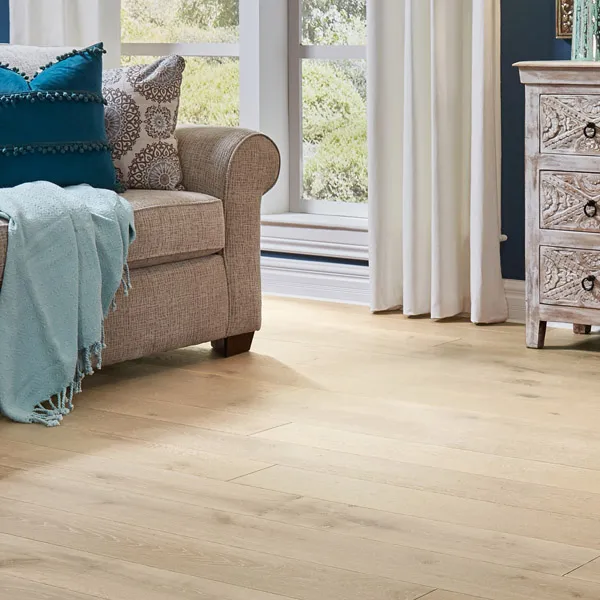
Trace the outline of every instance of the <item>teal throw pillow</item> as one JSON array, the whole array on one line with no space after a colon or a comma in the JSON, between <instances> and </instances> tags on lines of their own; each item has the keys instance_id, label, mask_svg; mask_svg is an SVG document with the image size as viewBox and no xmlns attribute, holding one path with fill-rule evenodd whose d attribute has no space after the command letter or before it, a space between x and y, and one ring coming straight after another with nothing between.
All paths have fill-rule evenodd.
<instances>
[{"instance_id":1,"label":"teal throw pillow","mask_svg":"<svg viewBox=\"0 0 600 600\"><path fill-rule=\"evenodd\" d=\"M104 123L104 100L102 96L102 63L103 45L100 43L82 50L76 50L56 57L56 60L40 67L35 75L30 77L8 64L0 64L0 187L10 187L29 182L43 180L62 186L86 184L99 188L117 189L115 170L112 161Z\"/></svg>"}]
</instances>

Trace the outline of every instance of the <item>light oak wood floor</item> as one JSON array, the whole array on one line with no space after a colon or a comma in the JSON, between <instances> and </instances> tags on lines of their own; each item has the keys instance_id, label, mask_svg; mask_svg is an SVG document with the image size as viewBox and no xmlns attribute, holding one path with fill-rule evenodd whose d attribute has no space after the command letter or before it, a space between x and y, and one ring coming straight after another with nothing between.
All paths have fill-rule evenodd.
<instances>
[{"instance_id":1,"label":"light oak wood floor","mask_svg":"<svg viewBox=\"0 0 600 600\"><path fill-rule=\"evenodd\" d=\"M264 329L256 338L252 353L226 360L215 357L206 344L110 368L86 380L74 413L57 429L0 422L0 599L5 600L287 600L477 600L600 600L600 336L577 337L567 330L550 330L545 351L526 350L522 326L477 327L461 320L439 323L393 315L371 316L365 308L282 299L266 299Z\"/></svg>"}]
</instances>

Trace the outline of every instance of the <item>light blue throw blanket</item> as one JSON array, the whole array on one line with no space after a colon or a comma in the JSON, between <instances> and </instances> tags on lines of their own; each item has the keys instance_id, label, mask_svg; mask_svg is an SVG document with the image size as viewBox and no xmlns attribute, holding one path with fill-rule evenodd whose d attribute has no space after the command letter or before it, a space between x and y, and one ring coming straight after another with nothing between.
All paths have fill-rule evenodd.
<instances>
[{"instance_id":1,"label":"light blue throw blanket","mask_svg":"<svg viewBox=\"0 0 600 600\"><path fill-rule=\"evenodd\" d=\"M129 246L135 237L133 211L129 203L113 192L82 185L64 189L48 182L36 182L0 190L0 215L9 221L7 254L3 279L0 290L0 412L14 421L55 426L71 411L73 394L81 391L81 379L93 371L94 363L100 369L104 344L103 325L105 317L114 305L115 295L121 285L128 291L129 283L127 260Z\"/></svg>"}]
</instances>

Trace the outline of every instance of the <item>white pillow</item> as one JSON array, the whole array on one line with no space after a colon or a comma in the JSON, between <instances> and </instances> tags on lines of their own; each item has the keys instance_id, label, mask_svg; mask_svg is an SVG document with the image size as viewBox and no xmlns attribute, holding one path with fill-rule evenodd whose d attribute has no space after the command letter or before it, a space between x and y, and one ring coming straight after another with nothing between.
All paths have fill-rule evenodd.
<instances>
[{"instance_id":1,"label":"white pillow","mask_svg":"<svg viewBox=\"0 0 600 600\"><path fill-rule=\"evenodd\" d=\"M26 75L30 78L36 74L40 65L44 65L55 60L57 56L73 51L73 48L61 47L44 47L28 46L5 44L0 44L0 64L8 64L10 68L18 68L21 73Z\"/></svg>"}]
</instances>

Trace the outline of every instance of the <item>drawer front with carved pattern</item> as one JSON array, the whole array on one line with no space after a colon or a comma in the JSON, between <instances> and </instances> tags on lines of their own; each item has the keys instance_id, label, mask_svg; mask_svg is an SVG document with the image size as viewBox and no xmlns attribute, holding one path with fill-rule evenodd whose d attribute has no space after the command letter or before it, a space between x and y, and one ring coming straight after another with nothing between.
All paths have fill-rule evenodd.
<instances>
[{"instance_id":1,"label":"drawer front with carved pattern","mask_svg":"<svg viewBox=\"0 0 600 600\"><path fill-rule=\"evenodd\" d=\"M540 225L542 229L579 231L586 232L600 232L600 173L585 173L541 171L540 176Z\"/></svg>"},{"instance_id":2,"label":"drawer front with carved pattern","mask_svg":"<svg viewBox=\"0 0 600 600\"><path fill-rule=\"evenodd\" d=\"M560 248L541 246L540 251L540 302L545 304L587 308L600 308L600 251Z\"/></svg>"},{"instance_id":3,"label":"drawer front with carved pattern","mask_svg":"<svg viewBox=\"0 0 600 600\"><path fill-rule=\"evenodd\" d=\"M587 155L600 155L600 95L540 95L540 149L541 153Z\"/></svg>"}]
</instances>

